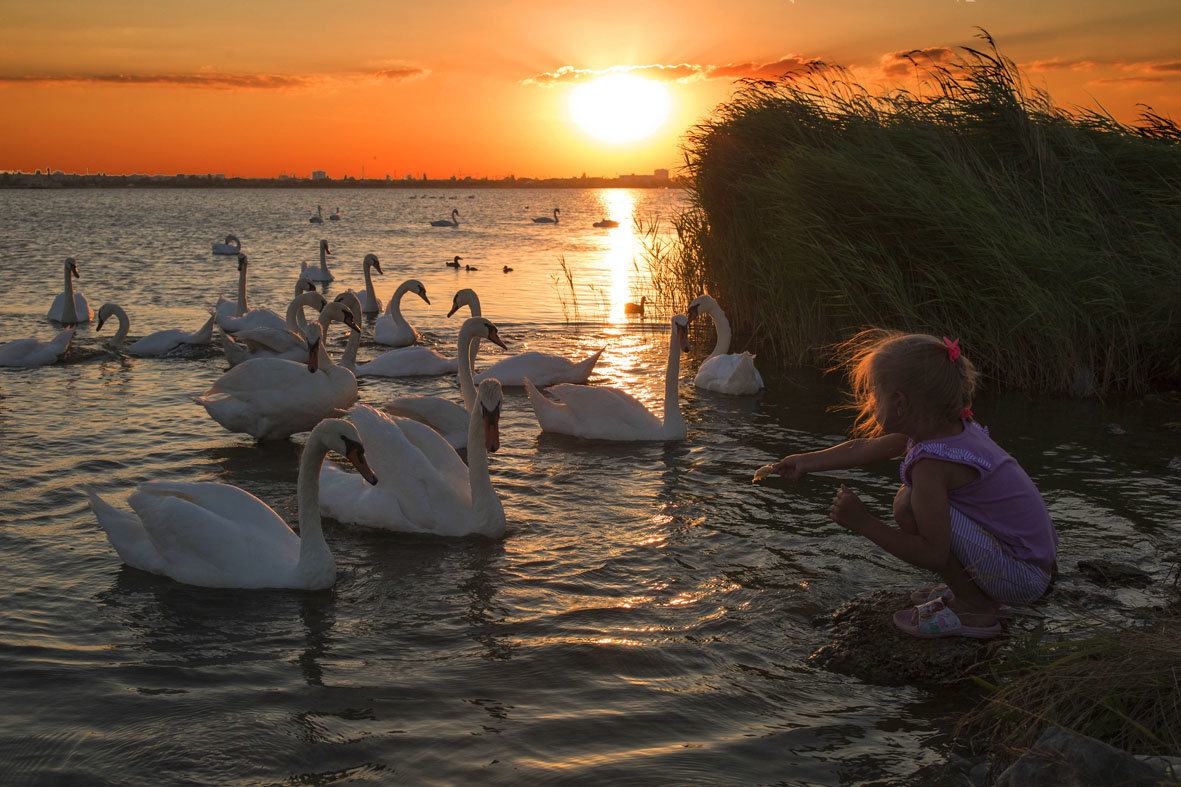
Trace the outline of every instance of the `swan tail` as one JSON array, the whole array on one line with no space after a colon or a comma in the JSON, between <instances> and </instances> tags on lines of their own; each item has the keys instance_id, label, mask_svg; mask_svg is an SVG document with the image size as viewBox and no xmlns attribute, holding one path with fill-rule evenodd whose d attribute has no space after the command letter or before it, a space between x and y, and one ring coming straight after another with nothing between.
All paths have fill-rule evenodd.
<instances>
[{"instance_id":1,"label":"swan tail","mask_svg":"<svg viewBox=\"0 0 1181 787\"><path fill-rule=\"evenodd\" d=\"M213 327L217 314L215 310L210 310L210 315L202 327L193 333L186 339L186 343L191 344L208 344L212 342Z\"/></svg>"},{"instance_id":2,"label":"swan tail","mask_svg":"<svg viewBox=\"0 0 1181 787\"><path fill-rule=\"evenodd\" d=\"M51 349L59 355L65 353L68 349L76 329L70 328L62 331L50 342Z\"/></svg>"},{"instance_id":3,"label":"swan tail","mask_svg":"<svg viewBox=\"0 0 1181 787\"><path fill-rule=\"evenodd\" d=\"M219 331L218 338L224 353L231 366L236 366L249 358L250 354L249 350L233 340L231 337L223 331Z\"/></svg>"},{"instance_id":4,"label":"swan tail","mask_svg":"<svg viewBox=\"0 0 1181 787\"><path fill-rule=\"evenodd\" d=\"M109 541L123 562L135 568L155 573L163 573L163 562L158 552L152 543L139 517L132 513L116 509L100 497L92 487L84 484L78 487L87 497L91 509L100 525L105 531Z\"/></svg>"},{"instance_id":5,"label":"swan tail","mask_svg":"<svg viewBox=\"0 0 1181 787\"><path fill-rule=\"evenodd\" d=\"M762 377L754 365L754 355L749 352L743 352L729 380L731 386L744 392L755 393L764 387Z\"/></svg>"},{"instance_id":6,"label":"swan tail","mask_svg":"<svg viewBox=\"0 0 1181 787\"><path fill-rule=\"evenodd\" d=\"M594 353L575 367L575 382L585 383L588 379L596 364L605 348L605 347Z\"/></svg>"}]
</instances>

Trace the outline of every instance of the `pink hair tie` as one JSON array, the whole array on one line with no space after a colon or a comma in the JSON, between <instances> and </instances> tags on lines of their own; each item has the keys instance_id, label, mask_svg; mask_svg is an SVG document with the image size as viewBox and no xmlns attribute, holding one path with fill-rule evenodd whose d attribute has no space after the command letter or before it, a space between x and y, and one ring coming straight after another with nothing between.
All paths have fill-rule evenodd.
<instances>
[{"instance_id":1,"label":"pink hair tie","mask_svg":"<svg viewBox=\"0 0 1181 787\"><path fill-rule=\"evenodd\" d=\"M972 410L968 407L964 407L960 414L960 418L965 420L972 418L974 414Z\"/></svg>"},{"instance_id":2,"label":"pink hair tie","mask_svg":"<svg viewBox=\"0 0 1181 787\"><path fill-rule=\"evenodd\" d=\"M953 341L944 336L942 339L945 345L950 362L953 363L960 357L961 351L958 338Z\"/></svg>"}]
</instances>

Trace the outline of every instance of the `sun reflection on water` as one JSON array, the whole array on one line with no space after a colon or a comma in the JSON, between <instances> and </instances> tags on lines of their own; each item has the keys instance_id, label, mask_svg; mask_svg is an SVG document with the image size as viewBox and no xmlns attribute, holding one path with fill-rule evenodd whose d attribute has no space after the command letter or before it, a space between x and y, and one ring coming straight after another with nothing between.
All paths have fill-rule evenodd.
<instances>
[{"instance_id":1,"label":"sun reflection on water","mask_svg":"<svg viewBox=\"0 0 1181 787\"><path fill-rule=\"evenodd\" d=\"M606 262L611 276L609 299L608 321L612 323L626 322L624 306L632 298L633 278L638 274L637 257L641 251L640 243L634 234L634 224L632 217L635 207L635 197L630 191L619 189L604 189L599 192L605 217L620 222L618 226L607 230Z\"/></svg>"}]
</instances>

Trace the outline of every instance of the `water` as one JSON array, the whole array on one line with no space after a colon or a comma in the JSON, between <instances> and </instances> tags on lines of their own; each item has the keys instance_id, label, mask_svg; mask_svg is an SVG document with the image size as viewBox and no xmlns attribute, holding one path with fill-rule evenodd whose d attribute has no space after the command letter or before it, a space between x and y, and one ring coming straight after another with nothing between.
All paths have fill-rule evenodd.
<instances>
[{"instance_id":1,"label":"water","mask_svg":"<svg viewBox=\"0 0 1181 787\"><path fill-rule=\"evenodd\" d=\"M225 364L214 350L161 359L116 358L99 345L113 327L80 329L69 362L37 370L0 369L2 527L0 531L0 778L6 783L546 783L726 783L845 784L903 779L945 757L949 717L963 701L913 688L881 688L813 668L807 657L828 639L812 619L873 588L914 588L931 580L825 520L832 492L843 479L884 513L896 487L896 464L761 486L748 482L755 467L786 454L839 442L848 421L825 410L839 400L834 382L811 371L779 371L760 359L769 389L760 397L730 398L694 390L690 377L713 340L704 333L682 372L681 398L690 439L668 446L595 444L541 434L522 390L508 389L493 477L509 519L504 540L410 538L327 523L340 577L331 592L222 592L191 588L122 566L76 488L91 482L118 506L136 485L151 479L216 480L241 486L296 522L295 481L301 437L262 448L222 429L188 398L216 380ZM473 286L513 352L536 348L578 358L605 345L593 382L626 386L660 411L668 316L626 320L621 306L646 291L630 216L667 222L683 197L676 191L127 191L0 191L6 297L0 305L0 341L55 333L43 316L62 283L62 259L76 257L91 307L117 301L130 312L132 337L169 327L198 328L218 295L235 296L234 258L210 255L210 243L232 231L250 256L251 304L283 309L302 261L316 263L319 238L330 240L336 292L362 286L360 262L368 251L381 257L380 296L411 275L425 283L431 306L407 298L405 312L430 345L451 356L460 319L444 317L456 288ZM1044 489L1062 536L1063 586L1100 592L1071 573L1077 559L1100 557L1132 562L1165 579L1160 553L1176 547L1176 501L1181 491L1181 443L1172 409L1150 402L1120 405L985 395L973 408ZM380 402L401 392L458 395L451 380L361 381L361 401ZM1125 607L1152 603L1151 592L1106 591ZM345 220L309 225L318 202ZM590 223L609 214L622 222L616 231L594 230ZM443 264L457 253L479 271L454 271ZM459 208L458 229L427 226ZM532 224L559 206L559 226ZM578 314L559 263L573 274ZM1065 613L1053 600L1042 609L1052 619ZM366 343L362 361L381 351Z\"/></svg>"}]
</instances>

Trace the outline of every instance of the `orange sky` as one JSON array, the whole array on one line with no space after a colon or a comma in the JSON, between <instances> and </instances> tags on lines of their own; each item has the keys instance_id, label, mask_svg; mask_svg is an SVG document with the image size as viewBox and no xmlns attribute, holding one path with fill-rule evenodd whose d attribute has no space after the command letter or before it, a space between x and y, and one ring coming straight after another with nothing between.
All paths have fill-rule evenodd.
<instances>
[{"instance_id":1,"label":"orange sky","mask_svg":"<svg viewBox=\"0 0 1181 787\"><path fill-rule=\"evenodd\" d=\"M693 0L597 0L585 3L455 0L437 5L384 0L339 3L261 0L208 2L7 0L0 12L0 170L132 173L222 172L240 176L307 175L316 168L332 177L406 175L493 177L612 176L680 165L682 132L730 95L735 76L780 74L798 60L822 59L849 67L863 84L876 84L896 63L893 52L975 45L976 27L982 27L1062 106L1101 104L1123 121L1135 118L1138 102L1181 120L1181 4L1175 0L1040 0L1037 4L995 0L733 0L727 3ZM673 112L660 131L640 142L610 145L592 139L572 122L566 105L574 79L617 66L665 66L639 72L667 82Z\"/></svg>"}]
</instances>

